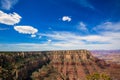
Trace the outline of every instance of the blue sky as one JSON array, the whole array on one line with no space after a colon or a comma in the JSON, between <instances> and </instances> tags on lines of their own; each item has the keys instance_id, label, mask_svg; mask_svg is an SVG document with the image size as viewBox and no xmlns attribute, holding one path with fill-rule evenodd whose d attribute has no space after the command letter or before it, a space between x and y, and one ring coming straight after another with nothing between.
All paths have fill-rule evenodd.
<instances>
[{"instance_id":1,"label":"blue sky","mask_svg":"<svg viewBox=\"0 0 120 80\"><path fill-rule=\"evenodd\" d=\"M106 50L113 49L120 49L120 0L0 0L0 51L32 51L53 50L59 50L78 49L82 49L95 50L95 49L99 50L108 49Z\"/></svg>"}]
</instances>

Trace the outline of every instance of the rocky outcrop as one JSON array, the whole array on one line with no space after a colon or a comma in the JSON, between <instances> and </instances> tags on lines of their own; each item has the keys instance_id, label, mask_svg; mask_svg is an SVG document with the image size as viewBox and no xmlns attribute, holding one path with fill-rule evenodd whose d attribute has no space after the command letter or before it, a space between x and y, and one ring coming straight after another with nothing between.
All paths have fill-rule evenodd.
<instances>
[{"instance_id":1,"label":"rocky outcrop","mask_svg":"<svg viewBox=\"0 0 120 80\"><path fill-rule=\"evenodd\" d=\"M30 79L37 80L86 80L88 75L96 74L101 73L105 74L104 76L108 75L109 76L114 80L118 80L120 79L119 74L120 76L120 65L110 63L108 64L103 60L97 58L93 56L92 55L90 51L86 50L65 50L63 51L51 51L33 52L1 52L0 55L0 80L32 80ZM89 78L88 80L90 80Z\"/></svg>"},{"instance_id":2,"label":"rocky outcrop","mask_svg":"<svg viewBox=\"0 0 120 80\"><path fill-rule=\"evenodd\" d=\"M106 61L98 59L92 56L90 52L86 50L70 50L68 51L53 51L47 52L45 53L49 54L50 62L45 68L45 66L38 71L34 73L33 72L32 78L35 79L33 78L40 80L49 80L47 79L52 80L50 79L57 80L86 80L86 76L97 72L98 73L105 73L106 75L110 75L108 71L109 65L104 62ZM40 74L36 76L35 74ZM53 69L53 73L52 71ZM44 75L43 73L44 71ZM54 77L53 75L54 73Z\"/></svg>"}]
</instances>

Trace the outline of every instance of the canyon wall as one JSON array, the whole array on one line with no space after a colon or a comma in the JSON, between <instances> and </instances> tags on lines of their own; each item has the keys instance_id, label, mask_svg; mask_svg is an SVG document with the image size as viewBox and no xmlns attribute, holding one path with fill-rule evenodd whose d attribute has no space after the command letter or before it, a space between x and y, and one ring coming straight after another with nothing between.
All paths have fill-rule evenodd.
<instances>
[{"instance_id":1,"label":"canyon wall","mask_svg":"<svg viewBox=\"0 0 120 80\"><path fill-rule=\"evenodd\" d=\"M105 80L119 80L120 78L120 66L119 64L111 63L107 63L103 60L97 58L92 55L90 51L86 50L64 50L62 51L50 51L26 52L0 52L0 80L38 80L91 80L91 75L95 74L96 77L96 75L100 77L100 75L104 76ZM93 75L92 77L94 77Z\"/></svg>"}]
</instances>

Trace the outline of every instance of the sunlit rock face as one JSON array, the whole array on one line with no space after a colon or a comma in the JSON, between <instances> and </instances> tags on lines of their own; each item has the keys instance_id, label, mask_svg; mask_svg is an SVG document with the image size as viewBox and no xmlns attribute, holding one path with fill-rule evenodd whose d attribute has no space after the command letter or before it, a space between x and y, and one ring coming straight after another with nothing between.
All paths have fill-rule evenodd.
<instances>
[{"instance_id":1,"label":"sunlit rock face","mask_svg":"<svg viewBox=\"0 0 120 80\"><path fill-rule=\"evenodd\" d=\"M57 72L62 75L64 75L64 78L66 78L70 80L84 80L86 79L86 75L91 74L95 72L104 72L108 73L105 70L105 68L107 65L104 61L100 61L100 60L92 56L90 52L86 50L70 50L66 51L54 51L50 52L51 60L50 66L51 64L56 70L57 68ZM61 78L63 77L59 76L58 77L57 79L59 80L63 80ZM103 67L104 69L102 69Z\"/></svg>"},{"instance_id":2,"label":"sunlit rock face","mask_svg":"<svg viewBox=\"0 0 120 80\"><path fill-rule=\"evenodd\" d=\"M120 65L118 64L111 63L107 64L104 60L100 59L97 58L92 55L90 51L86 50L63 50L59 51L47 51L29 52L1 52L0 55L0 79L11 80L9 79L22 80L32 80L30 79L37 80L86 80L86 77L94 73L103 73L109 76L114 80L119 80L120 78Z\"/></svg>"}]
</instances>

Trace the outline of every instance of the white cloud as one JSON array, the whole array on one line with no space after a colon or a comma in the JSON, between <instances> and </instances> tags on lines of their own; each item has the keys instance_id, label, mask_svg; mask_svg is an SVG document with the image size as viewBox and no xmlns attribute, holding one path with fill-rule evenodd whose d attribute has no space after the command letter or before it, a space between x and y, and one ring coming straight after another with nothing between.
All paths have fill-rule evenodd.
<instances>
[{"instance_id":1,"label":"white cloud","mask_svg":"<svg viewBox=\"0 0 120 80\"><path fill-rule=\"evenodd\" d=\"M94 42L102 42L100 43L105 42L106 42L110 39L108 37L99 35L89 35L85 36L77 35L73 33L67 32L52 32L54 33L43 34L39 34L40 36L44 36L52 39L53 40L57 40L59 42L60 41L61 43L61 40L64 44L64 42L69 43L79 44L77 43L81 44L84 44L85 42L83 41Z\"/></svg>"},{"instance_id":2,"label":"white cloud","mask_svg":"<svg viewBox=\"0 0 120 80\"><path fill-rule=\"evenodd\" d=\"M106 50L113 49L111 50L116 49L120 49L120 44L119 46L120 38L120 33L117 29L113 29L116 28L120 29L118 27L118 23L114 23L110 22L112 23L108 23L106 24L111 24L113 25L108 27L110 27L110 29L109 31L107 27L106 29L102 27L101 27L101 29L105 29L102 31L99 30L100 28L97 28L97 27L101 25L98 25L96 28L97 32L98 30L99 34L93 35L92 34L86 35L82 35L70 32L60 31L55 31L47 33L40 33L36 35L41 37L39 38L44 38L47 40L45 41L44 39L44 42L38 44L34 43L27 43L11 44L0 44L0 51L5 50L17 50L26 51L30 50L29 51L33 50L34 51L39 50L37 51L42 50L40 51L47 50L61 50L78 49L87 49L94 50L98 49L98 50L102 49ZM31 32L31 30L27 30L29 31L32 33L25 33L24 31L25 29L25 31L28 29L24 28L26 29L23 28L21 32L20 33L30 34L33 35L35 34ZM105 25L104 27L106 27ZM116 26L117 24L117 27Z\"/></svg>"},{"instance_id":3,"label":"white cloud","mask_svg":"<svg viewBox=\"0 0 120 80\"><path fill-rule=\"evenodd\" d=\"M34 34L31 35L32 39L33 38L37 36Z\"/></svg>"},{"instance_id":4,"label":"white cloud","mask_svg":"<svg viewBox=\"0 0 120 80\"><path fill-rule=\"evenodd\" d=\"M109 42L114 43L118 43L119 45L120 37L120 22L115 22L117 23L113 22L107 22L103 23L99 25L98 25L92 29L96 31L101 35L105 35L104 36L111 39L110 40Z\"/></svg>"},{"instance_id":5,"label":"white cloud","mask_svg":"<svg viewBox=\"0 0 120 80\"><path fill-rule=\"evenodd\" d=\"M25 43L11 44L0 44L0 51L39 51L54 50L69 50L76 49L74 50L78 49L82 49L95 50L108 50L112 49L110 50L119 49L120 46L115 44L83 44L85 45L79 44L65 43L56 42L56 43L47 44L49 43L46 44L46 43L41 44L43 43Z\"/></svg>"},{"instance_id":6,"label":"white cloud","mask_svg":"<svg viewBox=\"0 0 120 80\"><path fill-rule=\"evenodd\" d=\"M111 33L113 32L109 33L105 32L101 34L91 35L79 35L69 32L62 32L58 31L54 32L45 34L42 33L38 35L45 37L44 36L50 39L52 39L52 44L50 44L56 46L56 48L63 49L82 49L80 48L89 49L94 49L92 48L99 49L105 49L103 48L108 49L113 49L111 48L115 49L119 49L120 47L120 45L118 45L120 40L120 35L119 37L120 33L119 32L117 33Z\"/></svg>"},{"instance_id":7,"label":"white cloud","mask_svg":"<svg viewBox=\"0 0 120 80\"><path fill-rule=\"evenodd\" d=\"M53 41L50 39L47 40L49 44L50 43Z\"/></svg>"},{"instance_id":8,"label":"white cloud","mask_svg":"<svg viewBox=\"0 0 120 80\"><path fill-rule=\"evenodd\" d=\"M14 29L20 33L25 34L32 34L31 37L35 37L35 35L34 34L38 32L38 29L35 28L31 26L14 26Z\"/></svg>"},{"instance_id":9,"label":"white cloud","mask_svg":"<svg viewBox=\"0 0 120 80\"><path fill-rule=\"evenodd\" d=\"M84 31L88 31L88 30L85 23L81 22L80 22L78 26L78 29Z\"/></svg>"},{"instance_id":10,"label":"white cloud","mask_svg":"<svg viewBox=\"0 0 120 80\"><path fill-rule=\"evenodd\" d=\"M0 12L0 23L8 25L13 25L19 23L21 19L21 16L19 14L15 13L15 12L11 14L12 13L8 14L1 11Z\"/></svg>"},{"instance_id":11,"label":"white cloud","mask_svg":"<svg viewBox=\"0 0 120 80\"><path fill-rule=\"evenodd\" d=\"M111 22L107 22L103 23L99 25L98 25L92 29L98 32L98 33L107 39L108 39L108 42L112 44L118 46L116 47L120 48L119 43L120 45L119 41L120 43L120 22L115 22L117 23ZM101 38L100 40L102 40Z\"/></svg>"},{"instance_id":12,"label":"white cloud","mask_svg":"<svg viewBox=\"0 0 120 80\"><path fill-rule=\"evenodd\" d=\"M64 21L68 21L69 23L72 19L68 16L63 16L62 19Z\"/></svg>"},{"instance_id":13,"label":"white cloud","mask_svg":"<svg viewBox=\"0 0 120 80\"><path fill-rule=\"evenodd\" d=\"M80 49L97 50L95 49L100 50L120 49L119 40L120 42L120 32L112 33L114 32L103 32L102 34L98 35L84 35L84 36L69 32L65 32L55 31L54 32L48 33L44 34L46 33L41 33L37 34L40 36L40 39L42 35L42 37L46 37L47 41L42 43L26 43L10 44L0 44L0 51L17 51L15 50L20 51L36 51L53 50L63 50ZM98 42L96 43L93 42Z\"/></svg>"},{"instance_id":14,"label":"white cloud","mask_svg":"<svg viewBox=\"0 0 120 80\"><path fill-rule=\"evenodd\" d=\"M48 42L51 42L53 40L48 40Z\"/></svg>"},{"instance_id":15,"label":"white cloud","mask_svg":"<svg viewBox=\"0 0 120 80\"><path fill-rule=\"evenodd\" d=\"M1 6L0 6L2 9L9 10L19 1L17 0L1 0Z\"/></svg>"},{"instance_id":16,"label":"white cloud","mask_svg":"<svg viewBox=\"0 0 120 80\"><path fill-rule=\"evenodd\" d=\"M107 22L103 23L95 27L93 30L100 31L113 31L111 32L116 31L120 31L120 22L115 23L111 22Z\"/></svg>"}]
</instances>

